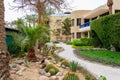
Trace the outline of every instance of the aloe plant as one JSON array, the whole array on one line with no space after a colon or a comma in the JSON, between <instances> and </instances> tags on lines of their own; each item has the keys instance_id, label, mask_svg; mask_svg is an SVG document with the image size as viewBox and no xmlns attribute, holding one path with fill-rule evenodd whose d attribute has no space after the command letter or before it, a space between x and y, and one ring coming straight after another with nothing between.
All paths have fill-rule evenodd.
<instances>
[{"instance_id":1,"label":"aloe plant","mask_svg":"<svg viewBox=\"0 0 120 80\"><path fill-rule=\"evenodd\" d=\"M73 61L71 62L70 63L70 67L71 71L76 72L76 71L78 67L78 62Z\"/></svg>"}]
</instances>

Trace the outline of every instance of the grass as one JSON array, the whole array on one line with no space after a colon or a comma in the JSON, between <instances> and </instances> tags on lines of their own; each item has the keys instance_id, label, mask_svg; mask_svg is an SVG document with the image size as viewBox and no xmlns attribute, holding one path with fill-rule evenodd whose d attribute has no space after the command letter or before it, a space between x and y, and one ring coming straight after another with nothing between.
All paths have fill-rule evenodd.
<instances>
[{"instance_id":1,"label":"grass","mask_svg":"<svg viewBox=\"0 0 120 80\"><path fill-rule=\"evenodd\" d=\"M114 66L120 66L120 52L113 52L106 50L101 51L99 50L82 50L84 51L80 51L79 54L77 51L77 55L82 57L88 60L90 60L98 62L105 64L108 64Z\"/></svg>"},{"instance_id":2,"label":"grass","mask_svg":"<svg viewBox=\"0 0 120 80\"><path fill-rule=\"evenodd\" d=\"M82 49L87 48L93 48L93 46L78 46L72 45L72 48L77 48L78 50L78 48Z\"/></svg>"}]
</instances>

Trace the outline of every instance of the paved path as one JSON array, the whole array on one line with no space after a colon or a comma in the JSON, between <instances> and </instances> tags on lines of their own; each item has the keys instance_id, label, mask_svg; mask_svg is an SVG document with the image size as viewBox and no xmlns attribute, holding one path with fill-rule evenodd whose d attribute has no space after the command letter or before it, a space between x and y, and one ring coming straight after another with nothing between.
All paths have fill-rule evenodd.
<instances>
[{"instance_id":1,"label":"paved path","mask_svg":"<svg viewBox=\"0 0 120 80\"><path fill-rule=\"evenodd\" d=\"M73 60L78 62L81 66L85 68L91 73L97 77L95 78L97 78L101 75L105 76L107 79L108 80L120 80L120 68L115 68L107 66L100 64L94 63L81 59L80 59L76 57L75 56L73 52L74 49L73 48L72 49L70 45L66 45L66 44L61 43L56 45L63 47L65 50L63 52L59 53L59 57L60 56L67 59L71 61L73 61Z\"/></svg>"}]
</instances>

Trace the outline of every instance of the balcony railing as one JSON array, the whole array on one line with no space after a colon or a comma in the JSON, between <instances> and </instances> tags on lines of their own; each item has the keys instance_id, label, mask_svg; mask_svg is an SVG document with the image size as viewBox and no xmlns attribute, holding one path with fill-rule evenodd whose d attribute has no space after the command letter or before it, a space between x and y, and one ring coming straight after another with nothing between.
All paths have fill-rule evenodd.
<instances>
[{"instance_id":1,"label":"balcony railing","mask_svg":"<svg viewBox=\"0 0 120 80\"><path fill-rule=\"evenodd\" d=\"M79 26L81 27L79 28L89 27L90 26L90 22L88 22Z\"/></svg>"}]
</instances>

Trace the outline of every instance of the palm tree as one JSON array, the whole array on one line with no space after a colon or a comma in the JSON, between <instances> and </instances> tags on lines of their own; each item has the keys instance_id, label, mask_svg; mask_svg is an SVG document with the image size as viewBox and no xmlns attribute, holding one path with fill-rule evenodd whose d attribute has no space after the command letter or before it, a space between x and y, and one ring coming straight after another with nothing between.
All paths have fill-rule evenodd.
<instances>
[{"instance_id":1,"label":"palm tree","mask_svg":"<svg viewBox=\"0 0 120 80\"><path fill-rule=\"evenodd\" d=\"M67 8L66 1L67 0L15 0L13 1L19 4L19 5L14 8L16 8L20 9L20 8L24 9L22 8L26 9L27 7L28 9L33 11L34 10L38 12L38 24L42 24L43 23L42 19L42 15L44 15L45 8L46 9L51 10L49 9L54 8L55 8L59 10L62 8L65 8L63 9Z\"/></svg>"},{"instance_id":2,"label":"palm tree","mask_svg":"<svg viewBox=\"0 0 120 80\"><path fill-rule=\"evenodd\" d=\"M71 23L71 18L67 18L61 23L63 24L62 29L62 34L65 35L66 35L66 40L67 42L67 37L68 39L71 34L71 29L70 31Z\"/></svg>"},{"instance_id":3,"label":"palm tree","mask_svg":"<svg viewBox=\"0 0 120 80\"><path fill-rule=\"evenodd\" d=\"M0 0L0 80L12 80L10 79L9 66L9 61L10 59L8 51L7 51L5 38L6 38L5 30L4 17L4 0Z\"/></svg>"},{"instance_id":4,"label":"palm tree","mask_svg":"<svg viewBox=\"0 0 120 80\"><path fill-rule=\"evenodd\" d=\"M19 41L17 43L19 44L17 45L21 47L21 51L23 51L23 49L27 44L28 48L28 50L27 54L28 52L27 59L31 61L32 60L36 60L35 49L35 44L38 39L39 43L44 43L45 40L48 36L49 32L49 28L45 27L47 26L43 27L38 25L34 27L20 26L18 26L18 28L21 33L20 33L16 35L16 34L12 36L14 37L16 41Z\"/></svg>"},{"instance_id":5,"label":"palm tree","mask_svg":"<svg viewBox=\"0 0 120 80\"><path fill-rule=\"evenodd\" d=\"M109 8L109 14L112 14L112 12L113 0L109 0L107 1L107 5Z\"/></svg>"}]
</instances>

